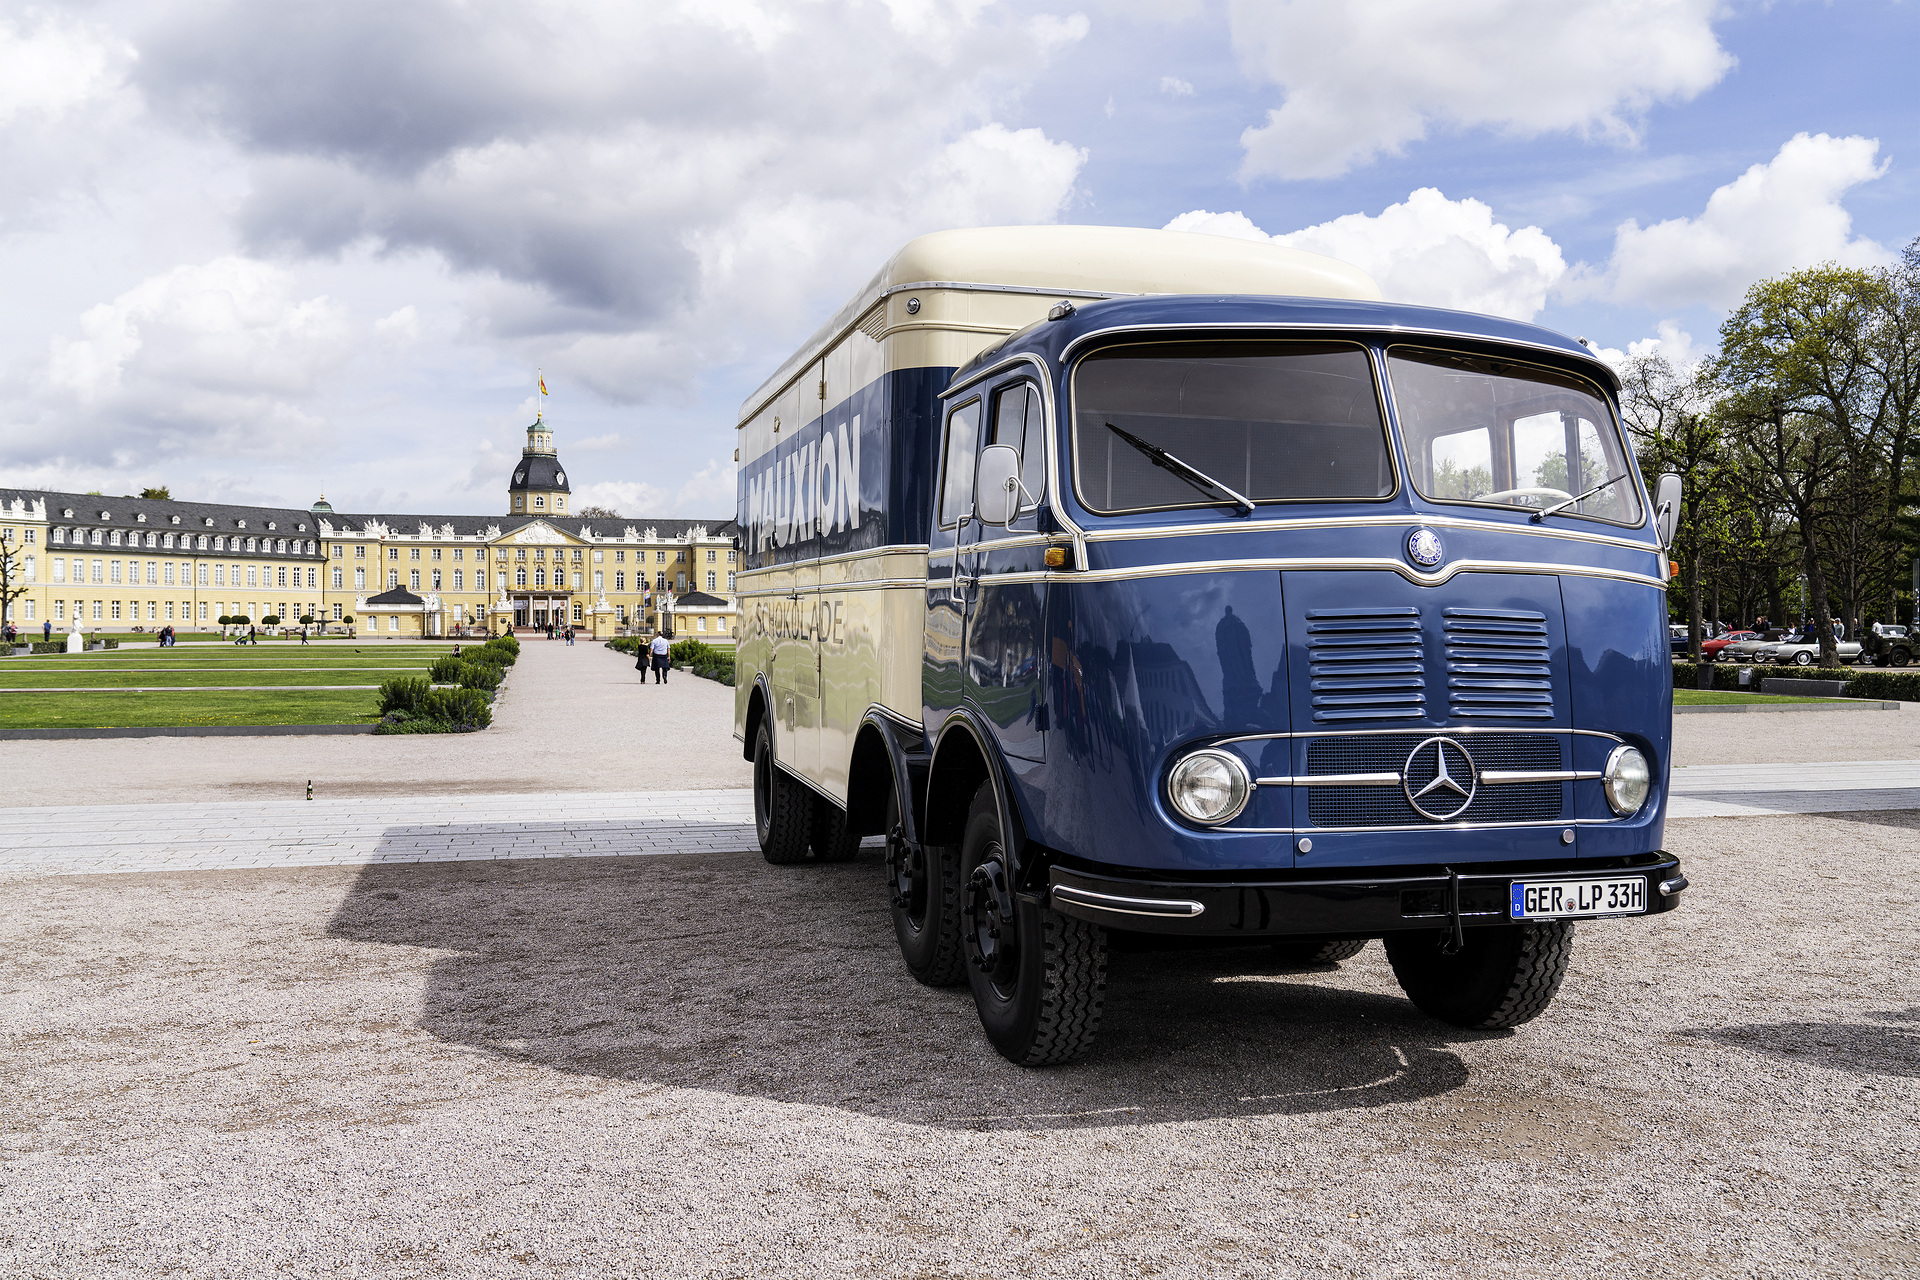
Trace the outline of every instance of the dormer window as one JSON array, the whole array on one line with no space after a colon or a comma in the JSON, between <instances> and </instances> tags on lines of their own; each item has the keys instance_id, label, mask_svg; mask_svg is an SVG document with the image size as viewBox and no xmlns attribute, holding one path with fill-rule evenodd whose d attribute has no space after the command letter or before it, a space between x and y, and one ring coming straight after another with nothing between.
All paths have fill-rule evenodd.
<instances>
[{"instance_id":1,"label":"dormer window","mask_svg":"<svg viewBox=\"0 0 1920 1280\"><path fill-rule=\"evenodd\" d=\"M236 528L243 529L247 526L245 520L235 520Z\"/></svg>"},{"instance_id":2,"label":"dormer window","mask_svg":"<svg viewBox=\"0 0 1920 1280\"><path fill-rule=\"evenodd\" d=\"M62 512L63 518L72 518L75 514L73 509L69 508L64 508Z\"/></svg>"},{"instance_id":3,"label":"dormer window","mask_svg":"<svg viewBox=\"0 0 1920 1280\"><path fill-rule=\"evenodd\" d=\"M544 496L535 496L533 502L534 508L539 509L544 508Z\"/></svg>"},{"instance_id":4,"label":"dormer window","mask_svg":"<svg viewBox=\"0 0 1920 1280\"><path fill-rule=\"evenodd\" d=\"M275 530L277 527L276 523L269 521L266 526L268 530Z\"/></svg>"},{"instance_id":5,"label":"dormer window","mask_svg":"<svg viewBox=\"0 0 1920 1280\"><path fill-rule=\"evenodd\" d=\"M174 535L171 533L165 533L160 541L164 549L172 549L174 545Z\"/></svg>"},{"instance_id":6,"label":"dormer window","mask_svg":"<svg viewBox=\"0 0 1920 1280\"><path fill-rule=\"evenodd\" d=\"M109 544L113 546L119 546L121 543L121 532L116 529L110 532Z\"/></svg>"},{"instance_id":7,"label":"dormer window","mask_svg":"<svg viewBox=\"0 0 1920 1280\"><path fill-rule=\"evenodd\" d=\"M181 520L181 516L175 515L170 518L170 524L178 525Z\"/></svg>"},{"instance_id":8,"label":"dormer window","mask_svg":"<svg viewBox=\"0 0 1920 1280\"><path fill-rule=\"evenodd\" d=\"M135 514L135 518L137 523L145 523L147 518L145 512Z\"/></svg>"},{"instance_id":9,"label":"dormer window","mask_svg":"<svg viewBox=\"0 0 1920 1280\"><path fill-rule=\"evenodd\" d=\"M112 517L111 512L103 510L99 512L99 518L103 520L110 520Z\"/></svg>"}]
</instances>

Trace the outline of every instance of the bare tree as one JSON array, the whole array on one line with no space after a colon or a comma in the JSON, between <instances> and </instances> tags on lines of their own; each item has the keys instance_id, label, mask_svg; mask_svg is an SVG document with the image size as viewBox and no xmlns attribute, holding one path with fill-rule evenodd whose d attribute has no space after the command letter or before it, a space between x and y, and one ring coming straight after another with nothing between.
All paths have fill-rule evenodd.
<instances>
[{"instance_id":1,"label":"bare tree","mask_svg":"<svg viewBox=\"0 0 1920 1280\"><path fill-rule=\"evenodd\" d=\"M1668 470L1680 475L1684 484L1682 518L1673 549L1680 560L1689 621L1689 651L1694 662L1700 660L1703 625L1701 573L1703 559L1732 536L1737 526L1731 521L1724 481L1730 459L1719 420L1706 412L1710 391L1696 371L1678 372L1664 356L1653 354L1630 358L1622 368L1622 412L1642 465L1648 469L1650 490L1653 477Z\"/></svg>"},{"instance_id":2,"label":"bare tree","mask_svg":"<svg viewBox=\"0 0 1920 1280\"><path fill-rule=\"evenodd\" d=\"M0 626L4 626L4 621L11 619L14 602L28 593L26 566L27 553L24 547L13 539L11 529L6 529L0 540Z\"/></svg>"},{"instance_id":3,"label":"bare tree","mask_svg":"<svg viewBox=\"0 0 1920 1280\"><path fill-rule=\"evenodd\" d=\"M622 518L618 511L607 507L596 505L587 505L576 510L576 516L583 518L618 519Z\"/></svg>"}]
</instances>

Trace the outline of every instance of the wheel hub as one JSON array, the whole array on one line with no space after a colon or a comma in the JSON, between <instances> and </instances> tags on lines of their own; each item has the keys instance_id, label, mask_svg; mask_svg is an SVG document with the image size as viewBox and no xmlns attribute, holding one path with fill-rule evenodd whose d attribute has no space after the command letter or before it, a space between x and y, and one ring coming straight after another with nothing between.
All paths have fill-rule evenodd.
<instances>
[{"instance_id":1,"label":"wheel hub","mask_svg":"<svg viewBox=\"0 0 1920 1280\"><path fill-rule=\"evenodd\" d=\"M892 894L892 906L917 921L924 918L927 896L925 852L922 848L907 841L897 824L887 835L887 865Z\"/></svg>"},{"instance_id":2,"label":"wheel hub","mask_svg":"<svg viewBox=\"0 0 1920 1280\"><path fill-rule=\"evenodd\" d=\"M999 988L1010 987L1018 962L1017 933L1014 898L996 845L969 876L965 900L966 932L971 961Z\"/></svg>"}]
</instances>

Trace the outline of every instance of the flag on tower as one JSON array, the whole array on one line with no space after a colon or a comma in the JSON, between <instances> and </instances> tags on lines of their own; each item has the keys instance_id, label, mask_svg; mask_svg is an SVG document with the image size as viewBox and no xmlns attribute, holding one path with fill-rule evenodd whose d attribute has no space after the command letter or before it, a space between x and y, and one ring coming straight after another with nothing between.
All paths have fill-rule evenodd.
<instances>
[{"instance_id":1,"label":"flag on tower","mask_svg":"<svg viewBox=\"0 0 1920 1280\"><path fill-rule=\"evenodd\" d=\"M540 394L544 396L549 394L544 382L543 375L539 377L539 386Z\"/></svg>"}]
</instances>

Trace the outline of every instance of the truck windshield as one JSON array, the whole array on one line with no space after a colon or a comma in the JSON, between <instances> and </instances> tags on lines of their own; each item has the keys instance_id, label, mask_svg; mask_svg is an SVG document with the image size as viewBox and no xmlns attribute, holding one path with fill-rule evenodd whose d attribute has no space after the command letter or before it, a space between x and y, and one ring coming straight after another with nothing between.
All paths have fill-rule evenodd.
<instances>
[{"instance_id":1,"label":"truck windshield","mask_svg":"<svg viewBox=\"0 0 1920 1280\"><path fill-rule=\"evenodd\" d=\"M1596 388L1575 378L1511 362L1436 351L1396 348L1388 353L1389 378L1415 488L1431 500L1512 506L1536 510L1557 506L1608 481L1621 480L1558 512L1635 526L1641 522L1641 503L1635 484L1624 478L1631 467L1610 410Z\"/></svg>"},{"instance_id":2,"label":"truck windshield","mask_svg":"<svg viewBox=\"0 0 1920 1280\"><path fill-rule=\"evenodd\" d=\"M1183 507L1240 505L1194 470L1254 502L1384 498L1394 491L1394 479L1371 363L1363 348L1346 344L1215 342L1129 346L1090 355L1074 371L1074 465L1079 497L1087 509L1104 514ZM1166 466L1155 450L1186 465Z\"/></svg>"}]
</instances>

